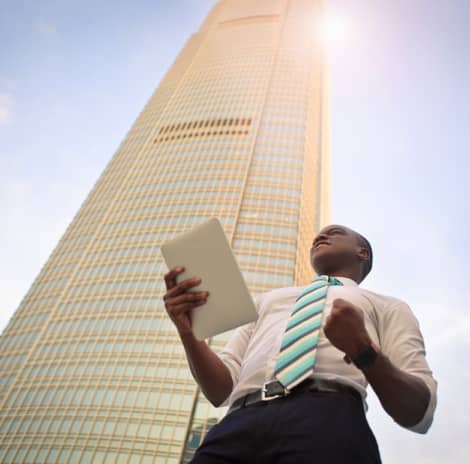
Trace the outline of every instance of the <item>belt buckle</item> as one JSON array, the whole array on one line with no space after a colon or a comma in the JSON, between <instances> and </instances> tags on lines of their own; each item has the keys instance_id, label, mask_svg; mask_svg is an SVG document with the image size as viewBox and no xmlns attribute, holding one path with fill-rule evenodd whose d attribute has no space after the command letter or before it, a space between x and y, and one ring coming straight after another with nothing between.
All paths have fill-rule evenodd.
<instances>
[{"instance_id":1,"label":"belt buckle","mask_svg":"<svg viewBox=\"0 0 470 464\"><path fill-rule=\"evenodd\" d=\"M264 384L261 390L261 401L267 401L278 398L286 396L289 392L279 381L272 381Z\"/></svg>"}]
</instances>

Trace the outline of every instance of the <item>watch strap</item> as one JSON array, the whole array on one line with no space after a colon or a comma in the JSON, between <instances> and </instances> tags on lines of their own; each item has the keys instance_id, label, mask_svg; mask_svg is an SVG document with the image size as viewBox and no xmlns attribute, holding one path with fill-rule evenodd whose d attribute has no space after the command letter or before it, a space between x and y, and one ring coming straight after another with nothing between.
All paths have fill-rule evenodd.
<instances>
[{"instance_id":1,"label":"watch strap","mask_svg":"<svg viewBox=\"0 0 470 464\"><path fill-rule=\"evenodd\" d=\"M362 370L367 368L373 365L375 361L378 356L378 353L371 344L369 346L360 352L357 356L352 359L352 361L356 367Z\"/></svg>"}]
</instances>

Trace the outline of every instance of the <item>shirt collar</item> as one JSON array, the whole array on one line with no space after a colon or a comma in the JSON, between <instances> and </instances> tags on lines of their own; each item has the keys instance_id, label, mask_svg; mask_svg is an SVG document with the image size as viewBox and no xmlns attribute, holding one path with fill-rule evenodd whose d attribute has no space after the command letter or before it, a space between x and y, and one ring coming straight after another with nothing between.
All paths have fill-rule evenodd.
<instances>
[{"instance_id":1,"label":"shirt collar","mask_svg":"<svg viewBox=\"0 0 470 464\"><path fill-rule=\"evenodd\" d=\"M358 287L358 283L355 281L349 278L341 276L340 277L336 276L332 276L334 277L340 281L344 286L353 286Z\"/></svg>"}]
</instances>

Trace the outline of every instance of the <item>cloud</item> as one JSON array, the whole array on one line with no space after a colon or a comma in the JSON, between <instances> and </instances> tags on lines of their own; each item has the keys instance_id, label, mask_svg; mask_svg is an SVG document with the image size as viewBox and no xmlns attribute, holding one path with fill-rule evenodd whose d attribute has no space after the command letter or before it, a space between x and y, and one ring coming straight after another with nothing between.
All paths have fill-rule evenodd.
<instances>
[{"instance_id":1,"label":"cloud","mask_svg":"<svg viewBox=\"0 0 470 464\"><path fill-rule=\"evenodd\" d=\"M14 101L12 95L4 94L0 93L0 126L9 123L12 119L12 109Z\"/></svg>"}]
</instances>

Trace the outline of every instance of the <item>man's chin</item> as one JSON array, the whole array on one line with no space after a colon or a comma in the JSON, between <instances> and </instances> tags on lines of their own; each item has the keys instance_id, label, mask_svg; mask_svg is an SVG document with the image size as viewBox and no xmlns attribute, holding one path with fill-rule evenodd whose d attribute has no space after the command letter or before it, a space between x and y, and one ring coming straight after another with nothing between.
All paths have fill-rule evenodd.
<instances>
[{"instance_id":1,"label":"man's chin","mask_svg":"<svg viewBox=\"0 0 470 464\"><path fill-rule=\"evenodd\" d=\"M312 269L313 268L317 275L331 275L335 266L334 265L331 255L327 253L323 253L323 250L319 250L313 254L311 258Z\"/></svg>"}]
</instances>

